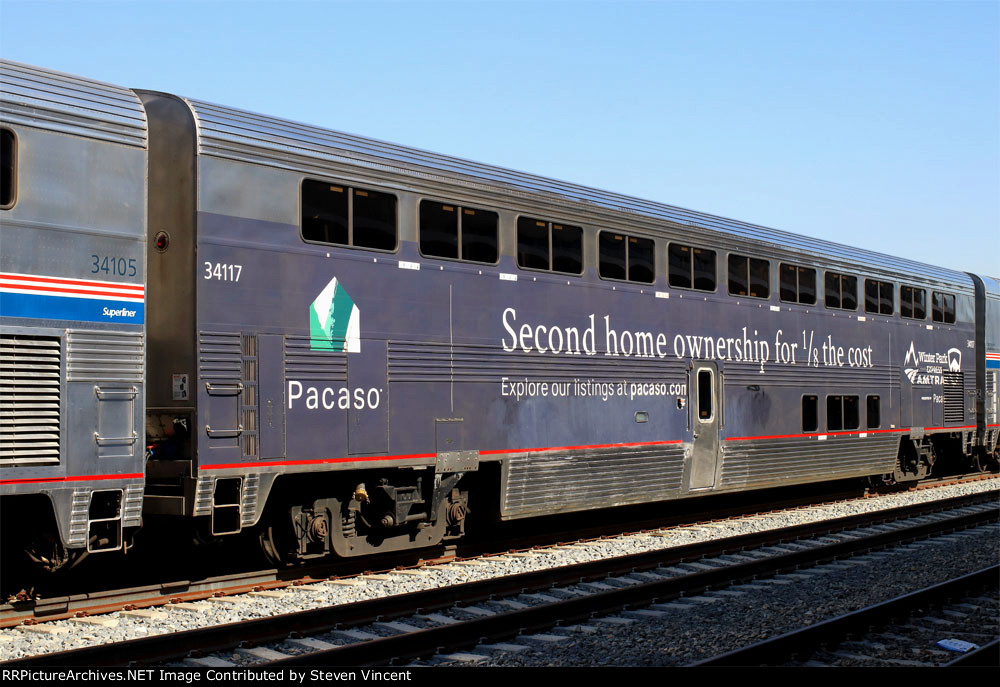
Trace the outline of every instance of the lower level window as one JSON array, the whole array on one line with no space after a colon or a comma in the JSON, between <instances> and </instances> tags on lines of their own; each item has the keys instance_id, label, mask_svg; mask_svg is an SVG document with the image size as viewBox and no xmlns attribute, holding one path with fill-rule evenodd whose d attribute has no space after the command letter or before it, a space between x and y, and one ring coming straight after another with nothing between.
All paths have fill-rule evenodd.
<instances>
[{"instance_id":1,"label":"lower level window","mask_svg":"<svg viewBox=\"0 0 1000 687\"><path fill-rule=\"evenodd\" d=\"M859 428L859 396L847 396L833 395L827 397L827 431L851 430Z\"/></svg>"}]
</instances>

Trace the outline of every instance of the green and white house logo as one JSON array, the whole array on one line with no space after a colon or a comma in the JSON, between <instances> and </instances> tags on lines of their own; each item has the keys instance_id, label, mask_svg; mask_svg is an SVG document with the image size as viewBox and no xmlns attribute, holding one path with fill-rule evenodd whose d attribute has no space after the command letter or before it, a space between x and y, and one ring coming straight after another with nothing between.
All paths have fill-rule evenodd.
<instances>
[{"instance_id":1,"label":"green and white house logo","mask_svg":"<svg viewBox=\"0 0 1000 687\"><path fill-rule=\"evenodd\" d=\"M335 276L312 303L310 307L310 346L312 350L327 350L353 352L360 352L360 339L359 310Z\"/></svg>"}]
</instances>

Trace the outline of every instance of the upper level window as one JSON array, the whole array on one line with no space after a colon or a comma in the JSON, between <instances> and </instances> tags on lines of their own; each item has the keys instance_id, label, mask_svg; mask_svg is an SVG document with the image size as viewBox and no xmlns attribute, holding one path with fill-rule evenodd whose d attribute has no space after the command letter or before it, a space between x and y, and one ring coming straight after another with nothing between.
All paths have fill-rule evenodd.
<instances>
[{"instance_id":1,"label":"upper level window","mask_svg":"<svg viewBox=\"0 0 1000 687\"><path fill-rule=\"evenodd\" d=\"M715 292L716 287L716 255L715 251L672 243L668 247L668 279L670 286Z\"/></svg>"},{"instance_id":2,"label":"upper level window","mask_svg":"<svg viewBox=\"0 0 1000 687\"><path fill-rule=\"evenodd\" d=\"M0 208L7 209L13 205L16 186L16 140L12 131L5 128L0 130L0 159L2 159L2 169L0 169Z\"/></svg>"},{"instance_id":3,"label":"upper level window","mask_svg":"<svg viewBox=\"0 0 1000 687\"><path fill-rule=\"evenodd\" d=\"M733 295L739 295L763 298L769 298L769 262L765 260L752 258L745 256L730 254L728 260L729 293Z\"/></svg>"},{"instance_id":4,"label":"upper level window","mask_svg":"<svg viewBox=\"0 0 1000 687\"><path fill-rule=\"evenodd\" d=\"M311 180L304 180L302 187L302 238L309 241L383 250L395 250L397 242L397 228L396 197L392 194Z\"/></svg>"},{"instance_id":5,"label":"upper level window","mask_svg":"<svg viewBox=\"0 0 1000 687\"><path fill-rule=\"evenodd\" d=\"M652 283L655 277L654 258L654 240L641 238L603 230L599 235L598 245L599 251L599 272L601 277L647 283Z\"/></svg>"},{"instance_id":6,"label":"upper level window","mask_svg":"<svg viewBox=\"0 0 1000 687\"><path fill-rule=\"evenodd\" d=\"M781 301L813 305L816 301L816 270L809 268L781 263L779 267L779 297Z\"/></svg>"},{"instance_id":7,"label":"upper level window","mask_svg":"<svg viewBox=\"0 0 1000 687\"><path fill-rule=\"evenodd\" d=\"M519 217L517 224L517 262L520 267L581 275L583 266L582 227L561 224L527 217Z\"/></svg>"},{"instance_id":8,"label":"upper level window","mask_svg":"<svg viewBox=\"0 0 1000 687\"><path fill-rule=\"evenodd\" d=\"M478 209L466 208L424 199L420 204L420 251L423 255L494 264L498 258L498 235L499 217L497 213Z\"/></svg>"},{"instance_id":9,"label":"upper level window","mask_svg":"<svg viewBox=\"0 0 1000 687\"><path fill-rule=\"evenodd\" d=\"M865 311L869 313L888 315L892 315L894 311L894 288L892 283L880 281L872 279L865 279Z\"/></svg>"},{"instance_id":10,"label":"upper level window","mask_svg":"<svg viewBox=\"0 0 1000 687\"><path fill-rule=\"evenodd\" d=\"M926 290L904 285L900 287L900 313L902 317L914 319L925 319L926 315Z\"/></svg>"},{"instance_id":11,"label":"upper level window","mask_svg":"<svg viewBox=\"0 0 1000 687\"><path fill-rule=\"evenodd\" d=\"M932 318L934 322L955 323L956 319L955 302L955 296L938 292L932 292Z\"/></svg>"},{"instance_id":12,"label":"upper level window","mask_svg":"<svg viewBox=\"0 0 1000 687\"><path fill-rule=\"evenodd\" d=\"M852 310L857 310L857 277L827 271L825 275L825 307Z\"/></svg>"}]
</instances>

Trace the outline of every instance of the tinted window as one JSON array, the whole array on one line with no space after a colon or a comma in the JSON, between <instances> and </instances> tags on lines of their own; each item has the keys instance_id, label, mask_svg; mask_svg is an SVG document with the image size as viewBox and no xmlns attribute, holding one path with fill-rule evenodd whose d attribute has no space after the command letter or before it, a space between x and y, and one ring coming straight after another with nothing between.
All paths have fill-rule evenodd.
<instances>
[{"instance_id":1,"label":"tinted window","mask_svg":"<svg viewBox=\"0 0 1000 687\"><path fill-rule=\"evenodd\" d=\"M383 250L395 250L397 240L396 199L394 195L371 190L355 188L311 180L304 180L302 188L302 235L305 240Z\"/></svg>"},{"instance_id":2,"label":"tinted window","mask_svg":"<svg viewBox=\"0 0 1000 687\"><path fill-rule=\"evenodd\" d=\"M0 129L0 177L0 206L6 208L12 205L14 199L15 181L15 162L16 158L15 139L12 131L7 129Z\"/></svg>"},{"instance_id":3,"label":"tinted window","mask_svg":"<svg viewBox=\"0 0 1000 687\"><path fill-rule=\"evenodd\" d=\"M457 206L424 200L420 204L420 251L424 255L458 259L459 255L458 224L459 214Z\"/></svg>"},{"instance_id":4,"label":"tinted window","mask_svg":"<svg viewBox=\"0 0 1000 687\"><path fill-rule=\"evenodd\" d=\"M394 250L396 246L396 197L390 194L367 190L353 189L353 246L386 250Z\"/></svg>"},{"instance_id":5,"label":"tinted window","mask_svg":"<svg viewBox=\"0 0 1000 687\"><path fill-rule=\"evenodd\" d=\"M947 294L936 292L932 292L932 317L933 321L947 323L953 323L956 321L955 308L955 295Z\"/></svg>"},{"instance_id":6,"label":"tinted window","mask_svg":"<svg viewBox=\"0 0 1000 687\"><path fill-rule=\"evenodd\" d=\"M860 427L859 412L859 396L827 396L827 431L851 430Z\"/></svg>"},{"instance_id":7,"label":"tinted window","mask_svg":"<svg viewBox=\"0 0 1000 687\"><path fill-rule=\"evenodd\" d=\"M894 295L892 282L884 282L872 279L865 279L865 311L871 313L887 315L892 315L894 312Z\"/></svg>"},{"instance_id":8,"label":"tinted window","mask_svg":"<svg viewBox=\"0 0 1000 687\"><path fill-rule=\"evenodd\" d=\"M420 202L420 250L423 255L464 260L476 262L495 263L498 255L498 217L497 213L426 200Z\"/></svg>"},{"instance_id":9,"label":"tinted window","mask_svg":"<svg viewBox=\"0 0 1000 687\"><path fill-rule=\"evenodd\" d=\"M730 255L728 260L729 274L729 293L733 295L748 295L753 297L764 298L769 297L769 261L737 255Z\"/></svg>"},{"instance_id":10,"label":"tinted window","mask_svg":"<svg viewBox=\"0 0 1000 687\"><path fill-rule=\"evenodd\" d=\"M552 271L574 274L582 274L582 228L557 224L552 224Z\"/></svg>"},{"instance_id":11,"label":"tinted window","mask_svg":"<svg viewBox=\"0 0 1000 687\"><path fill-rule=\"evenodd\" d=\"M463 208L460 215L461 227L461 259L476 262L495 264L499 256L499 215L494 212L477 209Z\"/></svg>"},{"instance_id":12,"label":"tinted window","mask_svg":"<svg viewBox=\"0 0 1000 687\"><path fill-rule=\"evenodd\" d=\"M654 255L654 240L635 237L628 237L628 279L635 282L652 283L655 278Z\"/></svg>"},{"instance_id":13,"label":"tinted window","mask_svg":"<svg viewBox=\"0 0 1000 687\"><path fill-rule=\"evenodd\" d=\"M872 429L880 427L880 397L877 395L869 395L867 398L867 428Z\"/></svg>"},{"instance_id":14,"label":"tinted window","mask_svg":"<svg viewBox=\"0 0 1000 687\"><path fill-rule=\"evenodd\" d=\"M779 268L779 296L781 301L806 304L815 304L816 298L816 273L815 269L786 264L781 264Z\"/></svg>"},{"instance_id":15,"label":"tinted window","mask_svg":"<svg viewBox=\"0 0 1000 687\"><path fill-rule=\"evenodd\" d=\"M601 278L618 279L651 284L654 280L653 252L655 243L651 240L607 231L601 231L598 238L599 256L599 271Z\"/></svg>"},{"instance_id":16,"label":"tinted window","mask_svg":"<svg viewBox=\"0 0 1000 687\"><path fill-rule=\"evenodd\" d=\"M839 274L832 272L825 272L825 307L849 310L857 310L857 277Z\"/></svg>"},{"instance_id":17,"label":"tinted window","mask_svg":"<svg viewBox=\"0 0 1000 687\"><path fill-rule=\"evenodd\" d=\"M670 286L682 288L691 288L707 291L716 291L716 252L709 250L672 243L668 247L668 282Z\"/></svg>"},{"instance_id":18,"label":"tinted window","mask_svg":"<svg viewBox=\"0 0 1000 687\"><path fill-rule=\"evenodd\" d=\"M926 290L907 286L901 286L900 291L900 313L902 317L914 319L925 319L926 315Z\"/></svg>"},{"instance_id":19,"label":"tinted window","mask_svg":"<svg viewBox=\"0 0 1000 687\"><path fill-rule=\"evenodd\" d=\"M815 432L818 428L818 397L814 395L802 396L802 432Z\"/></svg>"},{"instance_id":20,"label":"tinted window","mask_svg":"<svg viewBox=\"0 0 1000 687\"><path fill-rule=\"evenodd\" d=\"M302 235L304 239L317 242L349 245L348 215L349 191L346 187L315 181L306 180L302 187Z\"/></svg>"},{"instance_id":21,"label":"tinted window","mask_svg":"<svg viewBox=\"0 0 1000 687\"><path fill-rule=\"evenodd\" d=\"M701 370L698 374L698 388L699 420L710 420L713 416L713 402L712 373L708 370Z\"/></svg>"},{"instance_id":22,"label":"tinted window","mask_svg":"<svg viewBox=\"0 0 1000 687\"><path fill-rule=\"evenodd\" d=\"M530 218L522 217L517 220L517 251L518 265L525 268L548 270L550 265L549 256L549 234L548 223Z\"/></svg>"},{"instance_id":23,"label":"tinted window","mask_svg":"<svg viewBox=\"0 0 1000 687\"><path fill-rule=\"evenodd\" d=\"M599 272L601 277L612 279L626 279L626 263L627 243L625 235L605 231L599 233Z\"/></svg>"},{"instance_id":24,"label":"tinted window","mask_svg":"<svg viewBox=\"0 0 1000 687\"><path fill-rule=\"evenodd\" d=\"M581 274L583 262L582 249L582 228L525 217L520 217L517 226L518 247L517 251L518 265L522 267L574 274Z\"/></svg>"}]
</instances>

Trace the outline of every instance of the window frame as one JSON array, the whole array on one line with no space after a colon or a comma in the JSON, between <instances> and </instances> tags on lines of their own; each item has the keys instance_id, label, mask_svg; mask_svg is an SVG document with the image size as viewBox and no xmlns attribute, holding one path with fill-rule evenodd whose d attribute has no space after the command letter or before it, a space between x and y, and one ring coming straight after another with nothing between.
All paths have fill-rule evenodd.
<instances>
[{"instance_id":1,"label":"window frame","mask_svg":"<svg viewBox=\"0 0 1000 687\"><path fill-rule=\"evenodd\" d=\"M885 281L875 278L865 278L863 286L864 287L863 294L865 300L864 313L879 316L892 316L896 314L897 310L897 303L896 284L891 281ZM874 311L868 309L868 305L867 290L868 282L873 282L877 284L879 289L879 293L878 300L879 306L878 310ZM889 285L892 297L891 310L887 313L881 312L881 297L882 285Z\"/></svg>"},{"instance_id":2,"label":"window frame","mask_svg":"<svg viewBox=\"0 0 1000 687\"><path fill-rule=\"evenodd\" d=\"M652 285L656 283L657 276L656 271L656 240L653 238L639 235L629 234L625 232L612 229L601 229L597 231L597 238L598 275L601 280L642 285ZM620 279L612 277L606 277L601 274L601 235L606 233L616 235L620 235L624 238L626 250L624 263L626 275L624 279ZM648 241L653 244L651 253L653 277L651 281L641 281L630 278L631 264L629 259L630 249L629 247L630 239Z\"/></svg>"},{"instance_id":3,"label":"window frame","mask_svg":"<svg viewBox=\"0 0 1000 687\"><path fill-rule=\"evenodd\" d=\"M931 316L932 322L943 324L955 324L957 320L957 299L955 295L945 292L935 291L931 291ZM948 309L939 310L934 303L934 296L942 296L943 306L947 299L951 299L951 307L950 312L952 320L947 320ZM940 311L943 318L939 319L934 316Z\"/></svg>"},{"instance_id":4,"label":"window frame","mask_svg":"<svg viewBox=\"0 0 1000 687\"><path fill-rule=\"evenodd\" d=\"M842 310L846 312L857 312L859 308L858 291L858 276L844 273L836 272L832 270L824 270L823 291L823 303L825 308L831 309ZM839 294L841 306L832 306L826 303L826 279L828 275L836 275L840 284ZM843 295L844 291L843 284L845 278L849 278L854 279L854 298L855 304L854 308L849 308L843 307Z\"/></svg>"},{"instance_id":5,"label":"window frame","mask_svg":"<svg viewBox=\"0 0 1000 687\"><path fill-rule=\"evenodd\" d=\"M730 296L734 296L738 298L751 298L764 301L771 300L773 290L772 286L770 270L770 259L766 258L757 258L740 253L727 252L726 269L727 292ZM730 284L730 271L731 273L730 260L734 257L741 258L746 260L747 270L747 294L742 294L734 293L729 290ZM763 262L767 265L767 282L768 294L765 296L755 296L750 294L751 286L750 260L755 260Z\"/></svg>"},{"instance_id":6,"label":"window frame","mask_svg":"<svg viewBox=\"0 0 1000 687\"><path fill-rule=\"evenodd\" d=\"M800 399L800 426L803 434L813 434L819 432L819 394L814 393L810 394L801 394ZM814 404L814 427L811 429L806 429L805 422L805 404L807 399L811 399Z\"/></svg>"},{"instance_id":7,"label":"window frame","mask_svg":"<svg viewBox=\"0 0 1000 687\"><path fill-rule=\"evenodd\" d=\"M0 205L0 210L7 210L11 209L17 204L18 196L18 175L19 149L20 145L19 138L16 131L12 128L8 126L1 126L0 131L9 133L11 138L11 193L10 202L7 204Z\"/></svg>"},{"instance_id":8,"label":"window frame","mask_svg":"<svg viewBox=\"0 0 1000 687\"><path fill-rule=\"evenodd\" d=\"M456 202L451 203L430 197L421 197L417 203L417 243L418 254L422 257L429 259L490 266L498 266L501 255L501 224L499 211L485 208L469 207ZM455 207L458 214L457 244L459 257L455 258L424 253L421 247L423 225L420 215L420 207L424 201L446 205L451 205ZM489 212L496 216L496 237L497 259L492 262L475 261L462 257L462 221L463 211L468 209L478 212Z\"/></svg>"},{"instance_id":9,"label":"window frame","mask_svg":"<svg viewBox=\"0 0 1000 687\"><path fill-rule=\"evenodd\" d=\"M666 282L668 287L672 289L679 289L687 291L695 291L701 293L718 293L719 288L718 250L683 243L675 241L668 241L666 245ZM692 286L688 287L672 285L670 279L671 272L670 267L670 246L675 245L687 248L691 251L691 270L690 274ZM700 289L694 286L695 281L694 276L694 255L693 253L694 249L712 252L713 256L712 260L714 269L713 279L714 283L714 287L712 290Z\"/></svg>"},{"instance_id":10,"label":"window frame","mask_svg":"<svg viewBox=\"0 0 1000 687\"><path fill-rule=\"evenodd\" d=\"M818 290L817 279L819 272L817 268L792 263L788 263L779 261L778 280L778 296L780 302L795 304L806 306L815 306L817 303ZM796 271L796 300L793 301L784 299L781 295L782 289L782 266L794 267ZM801 270L810 270L813 274L813 303L801 301ZM824 293L825 291L825 280L824 282Z\"/></svg>"},{"instance_id":11,"label":"window frame","mask_svg":"<svg viewBox=\"0 0 1000 687\"><path fill-rule=\"evenodd\" d=\"M825 399L826 405L826 429L827 433L838 432L853 432L861 430L861 419L860 394L827 394ZM840 399L840 412L841 428L830 428L830 398L835 398ZM845 401L849 398L854 398L857 405L856 415L857 423L854 427L846 427L846 405Z\"/></svg>"},{"instance_id":12,"label":"window frame","mask_svg":"<svg viewBox=\"0 0 1000 687\"><path fill-rule=\"evenodd\" d=\"M882 425L881 400L881 394L868 394L865 396L866 400L866 414L865 419L866 429L880 429ZM872 399L876 399L878 416L878 423L874 425L871 424L871 405Z\"/></svg>"},{"instance_id":13,"label":"window frame","mask_svg":"<svg viewBox=\"0 0 1000 687\"><path fill-rule=\"evenodd\" d=\"M715 419L717 414L716 409L717 403L716 399L715 374L713 370L709 367L703 367L698 369L696 374L697 392L697 405L695 409L696 420L702 424L707 424L712 423ZM702 393L701 376L704 372L709 374L709 384L711 407L711 414L706 418L700 417L702 402Z\"/></svg>"},{"instance_id":14,"label":"window frame","mask_svg":"<svg viewBox=\"0 0 1000 687\"><path fill-rule=\"evenodd\" d=\"M927 292L927 288L918 287L907 284L900 284L899 289L899 310L901 318L924 322L927 318L928 305ZM923 307L924 311L922 317L917 317L914 313L916 301L914 297L918 292L923 294ZM909 304L911 315L904 314L904 300L903 295L904 289L908 289L911 294L911 300Z\"/></svg>"},{"instance_id":15,"label":"window frame","mask_svg":"<svg viewBox=\"0 0 1000 687\"><path fill-rule=\"evenodd\" d=\"M399 252L401 246L400 233L400 206L399 197L396 193L379 188L359 187L347 182L339 182L320 179L305 176L300 179L299 190L299 229L300 239L305 243L311 245L372 251L384 254L395 254ZM304 237L304 226L303 219L304 205L303 200L305 183L309 181L332 186L342 186L348 193L348 211L347 218L348 244L318 241ZM387 249L353 245L354 227L353 197L356 190L379 193L393 197L395 201L395 245L393 249Z\"/></svg>"},{"instance_id":16,"label":"window frame","mask_svg":"<svg viewBox=\"0 0 1000 687\"><path fill-rule=\"evenodd\" d=\"M562 221L548 220L535 216L523 214L519 214L515 216L514 237L514 251L515 263L518 269L535 272L577 277L582 277L585 273L587 268L585 238L587 233L582 225L570 224ZM531 220L535 222L545 222L548 240L548 261L549 267L546 269L523 266L520 262L519 224L522 219ZM555 224L580 230L580 273L560 271L553 269L554 258L553 247L553 228Z\"/></svg>"}]
</instances>

